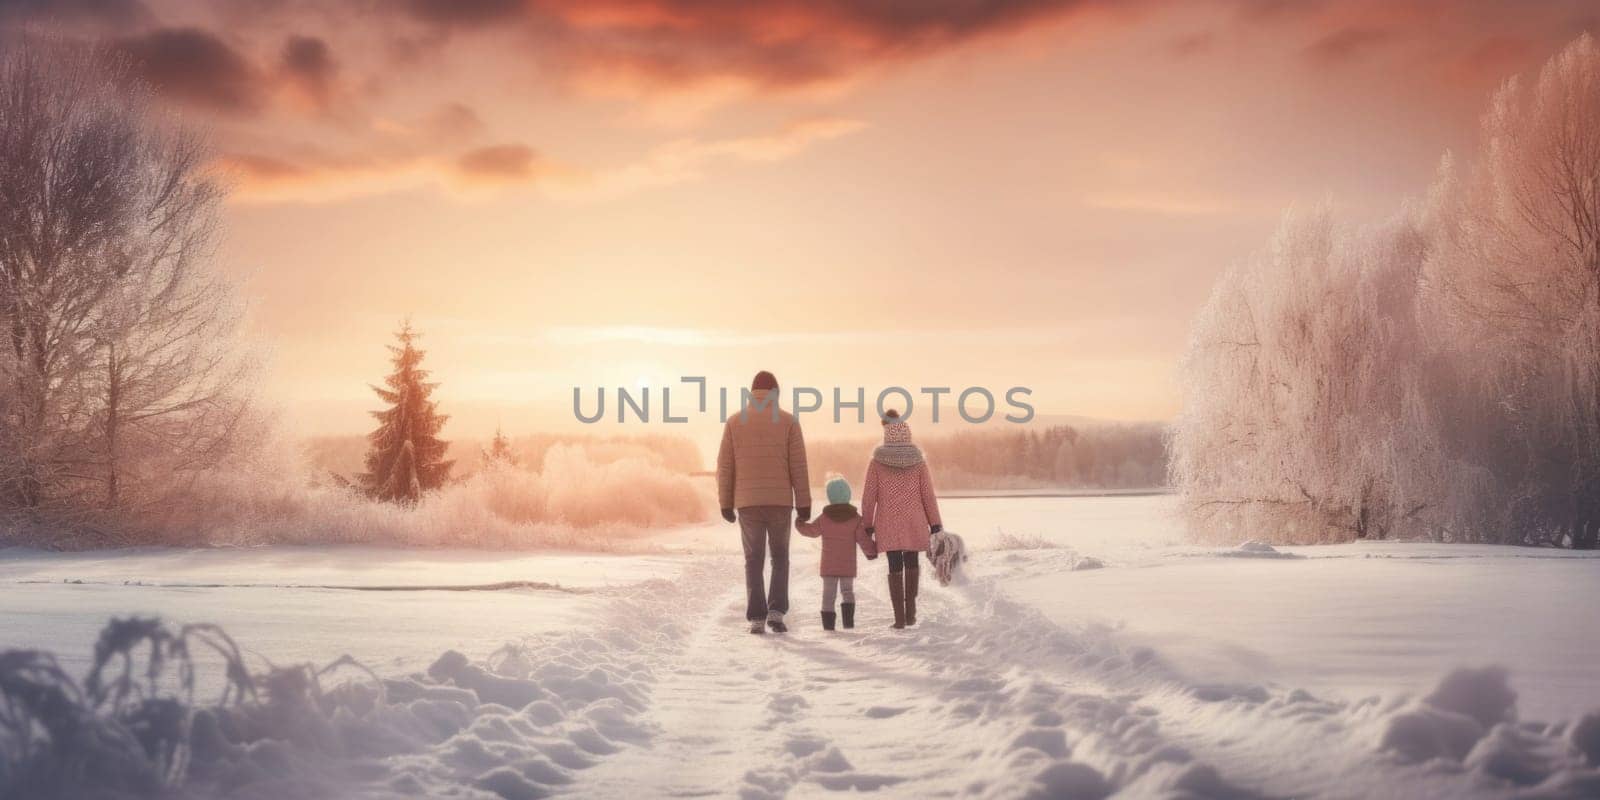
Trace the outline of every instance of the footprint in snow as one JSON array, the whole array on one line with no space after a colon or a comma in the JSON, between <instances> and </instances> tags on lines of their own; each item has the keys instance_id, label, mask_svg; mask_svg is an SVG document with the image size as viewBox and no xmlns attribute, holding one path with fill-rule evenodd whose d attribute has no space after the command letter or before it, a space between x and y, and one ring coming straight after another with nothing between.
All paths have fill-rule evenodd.
<instances>
[{"instance_id":1,"label":"footprint in snow","mask_svg":"<svg viewBox=\"0 0 1600 800\"><path fill-rule=\"evenodd\" d=\"M792 715L802 708L810 707L808 703L803 696L792 694L778 694L773 696L768 705L768 710L781 715Z\"/></svg>"},{"instance_id":2,"label":"footprint in snow","mask_svg":"<svg viewBox=\"0 0 1600 800\"><path fill-rule=\"evenodd\" d=\"M846 773L844 774L815 776L814 780L825 788L835 791L850 791L871 792L903 782L904 778L898 776L863 773Z\"/></svg>"},{"instance_id":3,"label":"footprint in snow","mask_svg":"<svg viewBox=\"0 0 1600 800\"><path fill-rule=\"evenodd\" d=\"M804 758L820 751L827 745L824 740L812 737L799 737L789 740L784 747L791 755L797 758Z\"/></svg>"},{"instance_id":4,"label":"footprint in snow","mask_svg":"<svg viewBox=\"0 0 1600 800\"><path fill-rule=\"evenodd\" d=\"M865 716L872 719L885 719L899 716L910 709L906 707L872 706L866 710Z\"/></svg>"}]
</instances>

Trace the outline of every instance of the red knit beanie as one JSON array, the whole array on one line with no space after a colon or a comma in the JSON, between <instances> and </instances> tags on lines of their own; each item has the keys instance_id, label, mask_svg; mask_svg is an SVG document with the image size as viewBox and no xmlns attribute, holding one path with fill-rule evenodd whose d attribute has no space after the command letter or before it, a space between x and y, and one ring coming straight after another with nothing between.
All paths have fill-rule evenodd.
<instances>
[{"instance_id":1,"label":"red knit beanie","mask_svg":"<svg viewBox=\"0 0 1600 800\"><path fill-rule=\"evenodd\" d=\"M757 373L754 377L751 387L753 391L768 390L773 390L778 388L778 384L774 374L764 370Z\"/></svg>"}]
</instances>

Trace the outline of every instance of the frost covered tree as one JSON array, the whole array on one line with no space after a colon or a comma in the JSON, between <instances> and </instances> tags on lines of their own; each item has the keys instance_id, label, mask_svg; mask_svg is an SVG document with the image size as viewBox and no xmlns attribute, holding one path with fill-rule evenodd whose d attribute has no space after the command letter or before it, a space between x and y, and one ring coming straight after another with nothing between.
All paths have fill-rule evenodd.
<instances>
[{"instance_id":1,"label":"frost covered tree","mask_svg":"<svg viewBox=\"0 0 1600 800\"><path fill-rule=\"evenodd\" d=\"M208 151L201 139L158 114L149 91L132 80L123 62L93 49L21 39L8 41L0 62L0 325L6 345L0 353L0 506L53 515L157 501L185 476L213 465L237 447L236 427L248 409L234 332L233 291L206 263L223 192L207 174Z\"/></svg>"},{"instance_id":2,"label":"frost covered tree","mask_svg":"<svg viewBox=\"0 0 1600 800\"><path fill-rule=\"evenodd\" d=\"M1550 61L1530 88L1513 79L1497 93L1485 118L1479 152L1463 167L1448 155L1428 199L1382 226L1341 227L1327 211L1289 216L1265 253L1226 272L1197 320L1182 368L1186 402L1172 437L1172 476L1192 528L1201 537L1301 542L1398 535L1457 541L1549 543L1592 549L1600 535L1600 46L1584 35Z\"/></svg>"},{"instance_id":3,"label":"frost covered tree","mask_svg":"<svg viewBox=\"0 0 1600 800\"><path fill-rule=\"evenodd\" d=\"M1345 230L1326 208L1287 217L1267 251L1225 273L1199 317L1181 370L1186 403L1172 435L1172 479L1183 492L1186 513L1199 534L1213 538L1247 538L1271 529L1280 540L1308 542L1386 535L1398 514L1417 513L1397 504L1395 433L1404 423L1407 398L1416 392L1405 367L1416 362L1416 277L1425 247L1420 232L1405 218L1371 230Z\"/></svg>"},{"instance_id":4,"label":"frost covered tree","mask_svg":"<svg viewBox=\"0 0 1600 800\"><path fill-rule=\"evenodd\" d=\"M1457 496L1440 521L1456 538L1562 542L1593 549L1600 534L1600 46L1586 34L1547 63L1531 86L1513 78L1496 94L1483 121L1479 157L1463 169L1447 159L1436 191L1437 251L1428 268L1428 282L1438 287L1439 341L1451 344L1469 403L1456 416L1471 419L1476 430L1446 431L1446 442L1475 490Z\"/></svg>"},{"instance_id":5,"label":"frost covered tree","mask_svg":"<svg viewBox=\"0 0 1600 800\"><path fill-rule=\"evenodd\" d=\"M430 395L438 384L426 382L429 372L419 367L425 352L414 346L419 336L406 321L396 335L400 346L390 345L394 370L386 379L386 387L371 387L390 407L372 413L379 421L379 426L369 437L369 448L365 461L366 471L361 477L361 484L369 495L380 500L409 504L417 502L424 492L439 488L448 480L453 461L443 459L449 444L437 437L448 417L439 413Z\"/></svg>"},{"instance_id":6,"label":"frost covered tree","mask_svg":"<svg viewBox=\"0 0 1600 800\"><path fill-rule=\"evenodd\" d=\"M520 462L508 438L498 425L488 448L482 450L482 459L486 467L501 465L514 467L519 466Z\"/></svg>"}]
</instances>

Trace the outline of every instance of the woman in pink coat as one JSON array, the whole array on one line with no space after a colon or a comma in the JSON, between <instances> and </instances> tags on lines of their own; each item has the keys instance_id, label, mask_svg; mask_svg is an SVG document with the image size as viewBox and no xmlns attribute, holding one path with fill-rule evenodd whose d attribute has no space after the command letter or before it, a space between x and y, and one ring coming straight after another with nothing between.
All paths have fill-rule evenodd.
<instances>
[{"instance_id":1,"label":"woman in pink coat","mask_svg":"<svg viewBox=\"0 0 1600 800\"><path fill-rule=\"evenodd\" d=\"M894 410L889 410L883 419L884 443L875 450L865 478L861 512L866 531L873 535L877 551L887 554L889 591L897 629L915 624L919 572L918 553L928 549L931 533L941 531L942 524L930 472L921 452L911 440L911 431Z\"/></svg>"}]
</instances>

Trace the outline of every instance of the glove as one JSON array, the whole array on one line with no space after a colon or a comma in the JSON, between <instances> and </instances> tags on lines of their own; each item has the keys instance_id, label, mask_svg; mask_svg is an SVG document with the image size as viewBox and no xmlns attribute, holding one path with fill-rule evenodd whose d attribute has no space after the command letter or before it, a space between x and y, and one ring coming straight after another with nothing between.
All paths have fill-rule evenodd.
<instances>
[{"instance_id":1,"label":"glove","mask_svg":"<svg viewBox=\"0 0 1600 800\"><path fill-rule=\"evenodd\" d=\"M875 526L868 526L865 530L868 535L870 536L875 534Z\"/></svg>"},{"instance_id":2,"label":"glove","mask_svg":"<svg viewBox=\"0 0 1600 800\"><path fill-rule=\"evenodd\" d=\"M728 522L731 523L736 522L736 516L733 508L721 508L721 516Z\"/></svg>"},{"instance_id":3,"label":"glove","mask_svg":"<svg viewBox=\"0 0 1600 800\"><path fill-rule=\"evenodd\" d=\"M798 521L804 521L809 520L811 513L811 506L805 506L796 508L797 516Z\"/></svg>"},{"instance_id":4,"label":"glove","mask_svg":"<svg viewBox=\"0 0 1600 800\"><path fill-rule=\"evenodd\" d=\"M942 524L933 524L930 528L930 534L936 534L942 531Z\"/></svg>"}]
</instances>

